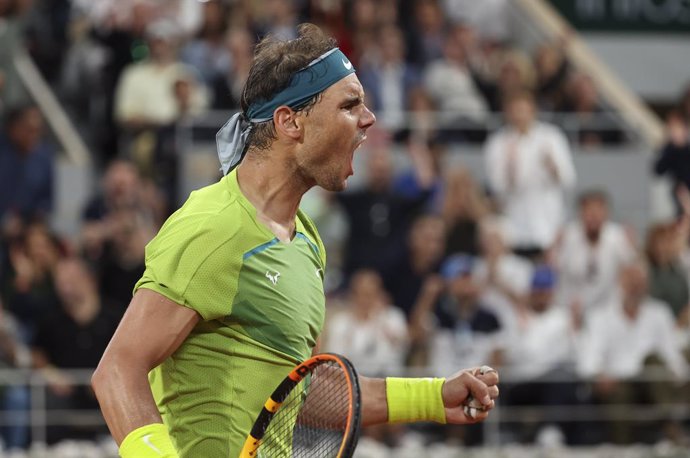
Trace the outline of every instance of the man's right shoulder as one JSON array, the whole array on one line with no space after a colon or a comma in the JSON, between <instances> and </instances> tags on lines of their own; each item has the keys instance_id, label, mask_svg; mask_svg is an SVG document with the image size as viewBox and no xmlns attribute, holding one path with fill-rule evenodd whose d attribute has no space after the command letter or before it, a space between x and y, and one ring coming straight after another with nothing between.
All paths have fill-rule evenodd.
<instances>
[{"instance_id":1,"label":"man's right shoulder","mask_svg":"<svg viewBox=\"0 0 690 458\"><path fill-rule=\"evenodd\" d=\"M184 204L168 218L154 240L166 239L172 237L176 238L199 237L211 236L219 240L232 238L238 233L243 221L246 217L246 211L235 196L228 192L222 181L192 192Z\"/></svg>"}]
</instances>

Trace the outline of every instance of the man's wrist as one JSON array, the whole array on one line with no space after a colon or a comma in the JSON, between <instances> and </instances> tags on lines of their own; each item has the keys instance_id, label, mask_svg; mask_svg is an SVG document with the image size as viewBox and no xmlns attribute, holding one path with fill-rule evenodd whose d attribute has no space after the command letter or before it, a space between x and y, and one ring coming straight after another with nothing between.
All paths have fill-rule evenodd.
<instances>
[{"instance_id":1,"label":"man's wrist","mask_svg":"<svg viewBox=\"0 0 690 458\"><path fill-rule=\"evenodd\" d=\"M424 421L431 421L441 423L446 423L445 408L443 402L442 389L445 382L445 378L386 378L386 394L388 409L388 423L404 423Z\"/></svg>"},{"instance_id":2,"label":"man's wrist","mask_svg":"<svg viewBox=\"0 0 690 458\"><path fill-rule=\"evenodd\" d=\"M161 423L155 423L140 427L134 430L127 435L120 446L119 453L122 458L178 458L179 456L172 442L172 440L165 425Z\"/></svg>"}]
</instances>

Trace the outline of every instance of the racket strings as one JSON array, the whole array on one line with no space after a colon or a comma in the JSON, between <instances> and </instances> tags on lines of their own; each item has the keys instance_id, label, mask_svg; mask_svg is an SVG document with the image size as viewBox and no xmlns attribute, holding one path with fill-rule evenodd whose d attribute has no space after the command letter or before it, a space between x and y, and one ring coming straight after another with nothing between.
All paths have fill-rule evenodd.
<instances>
[{"instance_id":1,"label":"racket strings","mask_svg":"<svg viewBox=\"0 0 690 458\"><path fill-rule=\"evenodd\" d=\"M327 362L316 367L310 376L305 377L292 391L276 414L265 433L259 453L259 457L274 458L320 458L337 457L345 436L351 409L349 382L342 368L335 362Z\"/></svg>"}]
</instances>

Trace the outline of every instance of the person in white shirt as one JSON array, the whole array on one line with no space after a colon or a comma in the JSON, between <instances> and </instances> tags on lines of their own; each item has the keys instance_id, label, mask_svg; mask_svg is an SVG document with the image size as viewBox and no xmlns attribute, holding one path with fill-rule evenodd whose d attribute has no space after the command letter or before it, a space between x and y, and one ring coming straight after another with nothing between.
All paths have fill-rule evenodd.
<instances>
[{"instance_id":1,"label":"person in white shirt","mask_svg":"<svg viewBox=\"0 0 690 458\"><path fill-rule=\"evenodd\" d=\"M579 371L582 376L593 381L594 395L604 404L619 408L621 404L652 403L662 405L672 405L681 393L679 386L686 382L690 371L674 335L675 322L669 306L648 296L648 270L644 262L637 260L621 268L620 278L621 298L609 306L595 311L589 316L580 354ZM612 423L611 439L618 443L628 443L634 438L639 438L639 431L635 431L630 421L616 421ZM661 382L644 382L639 379L649 365L656 364L654 360L660 360L668 371L673 384ZM644 431L650 431L650 425L646 425Z\"/></svg>"},{"instance_id":2,"label":"person in white shirt","mask_svg":"<svg viewBox=\"0 0 690 458\"><path fill-rule=\"evenodd\" d=\"M158 20L148 26L146 32L150 53L149 58L141 62L131 64L125 68L118 83L115 98L115 118L122 127L133 129L149 127L164 126L172 123L184 114L200 114L208 105L208 92L198 80L193 69L179 62L176 56L176 49L179 31L174 23L164 20Z\"/></svg>"},{"instance_id":3,"label":"person in white shirt","mask_svg":"<svg viewBox=\"0 0 690 458\"><path fill-rule=\"evenodd\" d=\"M488 115L488 106L481 93L475 84L468 66L462 39L462 35L466 26L455 25L446 36L443 48L443 57L433 61L426 67L423 77L423 85L441 114L441 124L445 127L465 133L482 126ZM457 124L458 119L461 123Z\"/></svg>"},{"instance_id":4,"label":"person in white shirt","mask_svg":"<svg viewBox=\"0 0 690 458\"><path fill-rule=\"evenodd\" d=\"M550 267L544 264L535 267L531 282L531 290L523 320L507 339L504 373L507 379L503 391L506 405L529 406L559 406L576 405L580 403L577 393L578 384L575 377L576 356L582 324L582 317L578 310L569 310L555 304L555 294L557 282L557 273ZM543 422L531 422L516 426L520 439L531 442L539 426L544 426ZM576 423L563 422L558 426L569 443L578 443L580 429Z\"/></svg>"},{"instance_id":5,"label":"person in white shirt","mask_svg":"<svg viewBox=\"0 0 690 458\"><path fill-rule=\"evenodd\" d=\"M506 232L505 223L502 219L494 217L487 217L481 221L479 231L479 242L481 255L474 266L474 277L483 284L482 301L499 319L508 332L514 331L522 318L523 320L533 272L533 267L530 262L512 253L506 244Z\"/></svg>"},{"instance_id":6,"label":"person in white shirt","mask_svg":"<svg viewBox=\"0 0 690 458\"><path fill-rule=\"evenodd\" d=\"M565 193L575 185L576 175L568 142L561 130L554 126L536 120L536 108L533 94L526 90L509 95L505 101L504 109L508 124L490 136L486 142L484 155L486 173L490 189L500 203L510 225L510 245L516 252L529 256L537 256L552 245L566 217Z\"/></svg>"},{"instance_id":7,"label":"person in white shirt","mask_svg":"<svg viewBox=\"0 0 690 458\"><path fill-rule=\"evenodd\" d=\"M580 307L587 313L615 301L618 294L618 279L621 266L630 263L636 256L636 249L632 237L623 226L609 219L609 201L605 192L598 190L590 190L582 193L578 200L579 218L566 226L554 247L554 260L559 272L559 303L571 307Z\"/></svg>"},{"instance_id":8,"label":"person in white shirt","mask_svg":"<svg viewBox=\"0 0 690 458\"><path fill-rule=\"evenodd\" d=\"M325 342L325 350L343 354L355 364L360 372L368 376L377 376L390 373L401 374L409 342L406 318L403 312L389 303L389 297L383 286L381 278L375 270L363 269L354 273L351 279L346 308L329 316Z\"/></svg>"}]
</instances>

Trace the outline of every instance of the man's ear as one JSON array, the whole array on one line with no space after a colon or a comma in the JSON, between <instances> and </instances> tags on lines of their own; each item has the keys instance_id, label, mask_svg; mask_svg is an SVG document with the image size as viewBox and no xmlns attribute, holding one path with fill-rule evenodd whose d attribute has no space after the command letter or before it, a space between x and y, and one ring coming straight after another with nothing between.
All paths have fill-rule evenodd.
<instances>
[{"instance_id":1,"label":"man's ear","mask_svg":"<svg viewBox=\"0 0 690 458\"><path fill-rule=\"evenodd\" d=\"M273 119L276 132L294 140L299 140L302 135L302 131L303 127L299 115L295 111L288 107L283 105L275 109Z\"/></svg>"}]
</instances>

